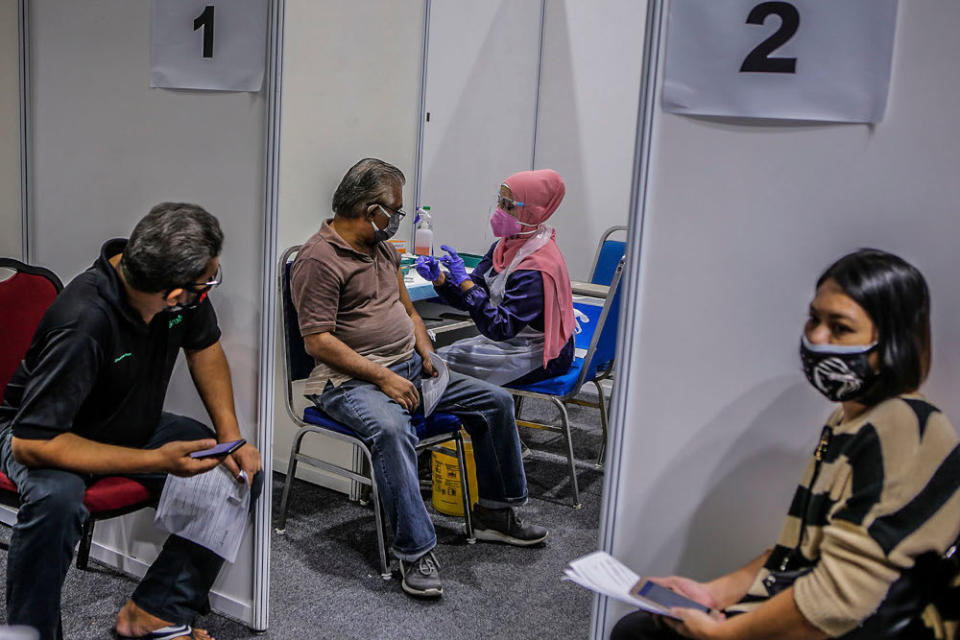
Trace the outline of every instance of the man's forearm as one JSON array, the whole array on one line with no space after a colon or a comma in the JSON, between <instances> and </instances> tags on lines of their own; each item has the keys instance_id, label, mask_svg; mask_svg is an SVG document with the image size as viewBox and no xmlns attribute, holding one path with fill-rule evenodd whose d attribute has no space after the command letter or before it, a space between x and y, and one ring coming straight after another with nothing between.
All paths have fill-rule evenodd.
<instances>
[{"instance_id":1,"label":"man's forearm","mask_svg":"<svg viewBox=\"0 0 960 640\"><path fill-rule=\"evenodd\" d=\"M153 473L165 471L162 458L156 450L135 449L102 443L87 439L67 431L49 440L37 440L12 437L12 444L14 459L30 468L47 467L62 469L80 473L105 474Z\"/></svg>"},{"instance_id":2,"label":"man's forearm","mask_svg":"<svg viewBox=\"0 0 960 640\"><path fill-rule=\"evenodd\" d=\"M720 607L724 608L740 601L746 594L750 586L770 554L769 549L744 566L733 572L710 582L706 585L717 601Z\"/></svg>"},{"instance_id":3,"label":"man's forearm","mask_svg":"<svg viewBox=\"0 0 960 640\"><path fill-rule=\"evenodd\" d=\"M316 359L336 370L356 378L365 380L378 385L391 370L374 363L362 356L330 333L322 333L305 336L304 341L307 353Z\"/></svg>"},{"instance_id":4,"label":"man's forearm","mask_svg":"<svg viewBox=\"0 0 960 640\"><path fill-rule=\"evenodd\" d=\"M415 313L410 317L414 325L416 343L414 348L425 360L429 358L428 354L434 350L432 342L430 339L423 321L419 314Z\"/></svg>"},{"instance_id":5,"label":"man's forearm","mask_svg":"<svg viewBox=\"0 0 960 640\"><path fill-rule=\"evenodd\" d=\"M224 351L218 342L202 350L186 352L186 359L195 385L214 426L219 441L223 442L241 439L241 434L236 416L229 366Z\"/></svg>"},{"instance_id":6,"label":"man's forearm","mask_svg":"<svg viewBox=\"0 0 960 640\"><path fill-rule=\"evenodd\" d=\"M791 586L765 602L752 611L728 619L720 625L717 636L718 640L825 640L829 636L810 624L798 609L794 600L794 590Z\"/></svg>"}]
</instances>

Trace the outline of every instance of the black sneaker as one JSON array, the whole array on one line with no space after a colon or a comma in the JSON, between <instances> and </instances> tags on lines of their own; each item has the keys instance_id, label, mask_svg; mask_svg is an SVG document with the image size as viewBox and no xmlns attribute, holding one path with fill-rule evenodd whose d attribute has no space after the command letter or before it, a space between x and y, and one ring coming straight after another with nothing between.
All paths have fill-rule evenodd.
<instances>
[{"instance_id":1,"label":"black sneaker","mask_svg":"<svg viewBox=\"0 0 960 640\"><path fill-rule=\"evenodd\" d=\"M439 573L439 563L431 550L410 564L400 559L400 566L402 577L402 587L405 592L411 595L427 598L436 598L442 596L443 590Z\"/></svg>"},{"instance_id":2,"label":"black sneaker","mask_svg":"<svg viewBox=\"0 0 960 640\"><path fill-rule=\"evenodd\" d=\"M529 546L537 544L545 540L549 534L545 528L535 525L525 524L516 514L513 508L490 509L477 504L472 511L472 522L475 535L480 540L500 542L517 546Z\"/></svg>"}]
</instances>

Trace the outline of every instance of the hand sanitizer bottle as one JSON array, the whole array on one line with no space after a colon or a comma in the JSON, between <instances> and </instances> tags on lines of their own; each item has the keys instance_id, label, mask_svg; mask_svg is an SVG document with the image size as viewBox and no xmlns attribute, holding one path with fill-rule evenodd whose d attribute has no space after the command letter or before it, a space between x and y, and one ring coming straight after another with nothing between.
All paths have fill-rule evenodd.
<instances>
[{"instance_id":1,"label":"hand sanitizer bottle","mask_svg":"<svg viewBox=\"0 0 960 640\"><path fill-rule=\"evenodd\" d=\"M414 253L417 255L432 255L433 251L433 227L430 206L425 205L418 208L414 224L415 229L414 234Z\"/></svg>"}]
</instances>

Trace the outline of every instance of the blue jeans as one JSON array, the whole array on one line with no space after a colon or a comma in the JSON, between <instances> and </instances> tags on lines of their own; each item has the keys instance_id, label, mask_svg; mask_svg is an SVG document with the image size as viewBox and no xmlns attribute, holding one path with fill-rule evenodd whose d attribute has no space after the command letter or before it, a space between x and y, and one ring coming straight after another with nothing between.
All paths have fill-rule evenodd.
<instances>
[{"instance_id":1,"label":"blue jeans","mask_svg":"<svg viewBox=\"0 0 960 640\"><path fill-rule=\"evenodd\" d=\"M357 432L370 447L381 499L388 518L394 529L393 552L400 559L411 562L436 546L436 534L420 493L415 446L418 441L409 413L372 383L353 378L337 387L328 384L322 395L309 398L326 414ZM480 505L498 509L526 502L527 489L511 395L500 387L451 371L449 384L435 410L458 416L471 437L476 465ZM413 382L419 390L422 370L422 358L415 353L410 359L390 366L391 370Z\"/></svg>"},{"instance_id":2,"label":"blue jeans","mask_svg":"<svg viewBox=\"0 0 960 640\"><path fill-rule=\"evenodd\" d=\"M0 468L18 487L21 502L8 553L6 602L8 624L27 624L39 629L42 640L54 640L60 618L60 593L85 521L89 514L82 501L86 487L96 479L92 476L54 468L29 468L14 460L11 449L11 430L6 428L0 435ZM133 594L131 599L147 612L175 624L190 624L196 615L209 611L207 595L223 564L223 559L207 549L177 536L171 535ZM203 424L187 417L163 413L152 438L143 448L152 449L171 441L213 438L213 432ZM167 474L131 474L158 497ZM257 473L252 482L251 509L262 487L262 473Z\"/></svg>"}]
</instances>

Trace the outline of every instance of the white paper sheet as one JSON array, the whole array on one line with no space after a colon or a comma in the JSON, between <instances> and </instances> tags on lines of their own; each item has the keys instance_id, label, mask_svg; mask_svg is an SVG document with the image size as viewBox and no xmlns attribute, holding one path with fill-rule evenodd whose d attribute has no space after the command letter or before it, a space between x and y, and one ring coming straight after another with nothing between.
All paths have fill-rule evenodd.
<instances>
[{"instance_id":1,"label":"white paper sheet","mask_svg":"<svg viewBox=\"0 0 960 640\"><path fill-rule=\"evenodd\" d=\"M565 578L588 589L655 614L673 617L667 610L651 602L631 595L630 591L641 577L604 551L597 551L570 562L565 571Z\"/></svg>"},{"instance_id":2,"label":"white paper sheet","mask_svg":"<svg viewBox=\"0 0 960 640\"><path fill-rule=\"evenodd\" d=\"M446 363L440 356L431 351L430 357L434 367L437 371L439 375L436 377L424 378L421 382L421 388L422 402L425 416L429 416L434 411L449 383L450 374L449 369Z\"/></svg>"},{"instance_id":3,"label":"white paper sheet","mask_svg":"<svg viewBox=\"0 0 960 640\"><path fill-rule=\"evenodd\" d=\"M222 464L209 472L188 478L169 475L165 483L157 509L155 524L158 528L192 541L212 551L231 563L235 561L246 525L251 496L247 482L238 482Z\"/></svg>"}]
</instances>

